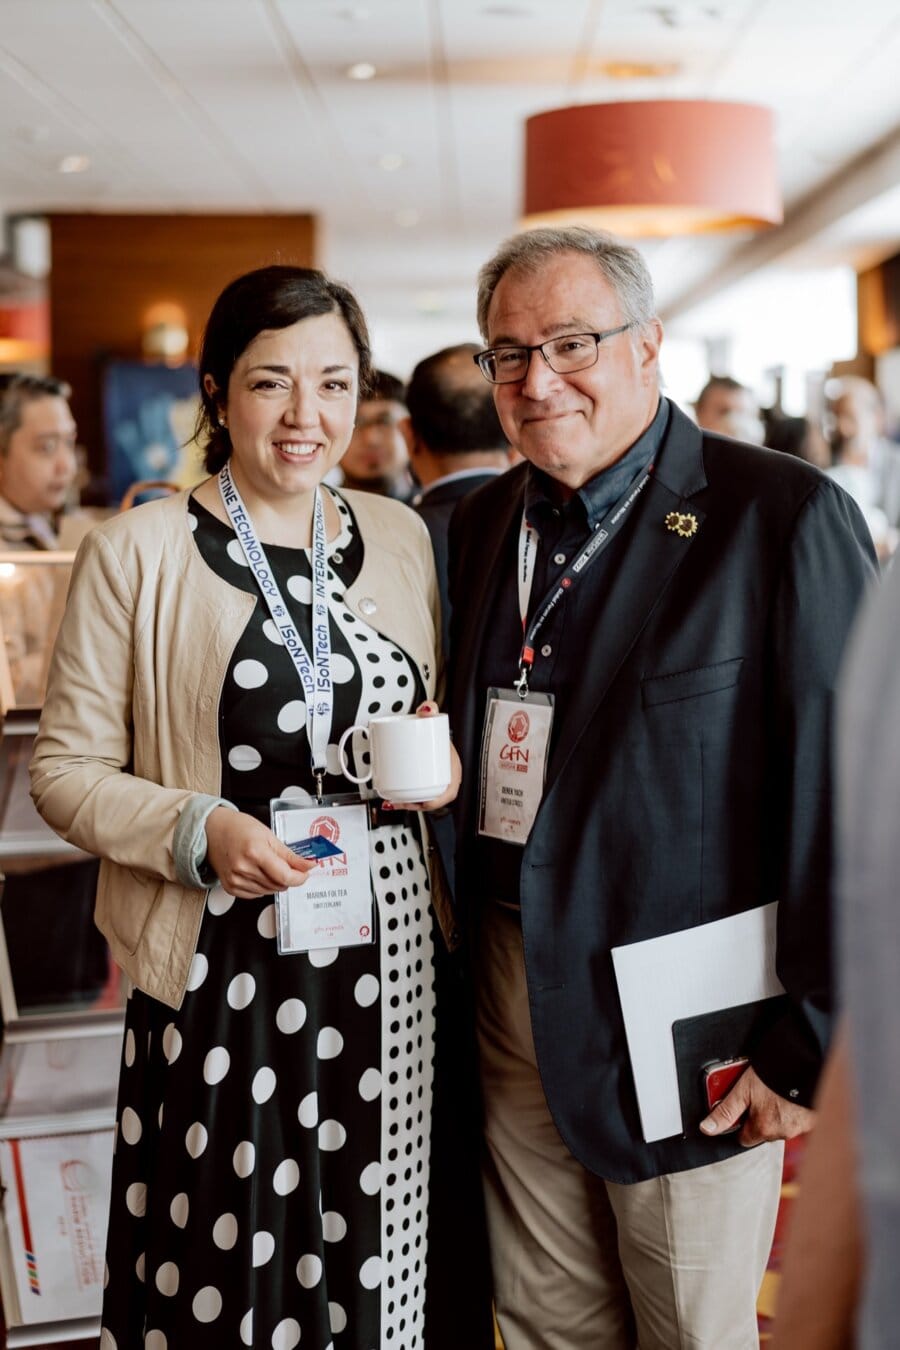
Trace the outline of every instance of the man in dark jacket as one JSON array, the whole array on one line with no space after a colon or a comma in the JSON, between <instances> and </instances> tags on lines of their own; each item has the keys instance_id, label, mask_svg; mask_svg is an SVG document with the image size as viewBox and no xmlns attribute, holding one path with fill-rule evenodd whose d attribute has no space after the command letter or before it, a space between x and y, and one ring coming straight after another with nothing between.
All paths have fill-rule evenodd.
<instances>
[{"instance_id":1,"label":"man in dark jacket","mask_svg":"<svg viewBox=\"0 0 900 1350\"><path fill-rule=\"evenodd\" d=\"M805 463L702 431L658 390L661 331L647 267L637 250L589 229L526 232L507 242L480 273L479 323L489 347L479 357L507 437L528 462L462 501L451 525L451 719L466 774L460 809L457 892L473 928L487 1155L486 1184L498 1316L507 1350L678 1350L743 1350L756 1343L755 1299L771 1242L780 1184L781 1141L811 1127L810 1102L830 1028L828 882L831 854L831 708L841 648L875 560L856 505L834 484ZM787 995L742 1046L750 1063L718 1108L663 1139L643 1128L611 953L614 948L732 918L777 901L777 971ZM657 1039L661 1072L673 1058L671 1033Z\"/></svg>"}]
</instances>

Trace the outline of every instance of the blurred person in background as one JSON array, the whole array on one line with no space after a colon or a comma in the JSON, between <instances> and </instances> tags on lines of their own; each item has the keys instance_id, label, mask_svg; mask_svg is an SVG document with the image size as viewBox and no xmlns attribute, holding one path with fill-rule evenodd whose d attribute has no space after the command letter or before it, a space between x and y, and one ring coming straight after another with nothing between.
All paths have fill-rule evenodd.
<instances>
[{"instance_id":1,"label":"blurred person in background","mask_svg":"<svg viewBox=\"0 0 900 1350\"><path fill-rule=\"evenodd\" d=\"M450 520L458 500L508 468L510 450L497 416L491 391L473 360L480 347L471 342L449 347L423 359L414 370L405 395L409 417L400 424L408 445L411 468L422 490L412 503L428 528L434 550L441 593L444 649L446 655L449 635L449 603L447 587L447 537Z\"/></svg>"},{"instance_id":2,"label":"blurred person in background","mask_svg":"<svg viewBox=\"0 0 900 1350\"><path fill-rule=\"evenodd\" d=\"M77 428L68 403L71 393L69 385L52 377L18 373L0 374L0 547L52 550L60 548L60 526L77 474L76 440Z\"/></svg>"},{"instance_id":3,"label":"blurred person in background","mask_svg":"<svg viewBox=\"0 0 900 1350\"><path fill-rule=\"evenodd\" d=\"M757 399L750 389L732 377L713 375L700 392L694 407L697 423L702 429L736 438L752 444L763 444L764 428Z\"/></svg>"},{"instance_id":4,"label":"blurred person in background","mask_svg":"<svg viewBox=\"0 0 900 1350\"><path fill-rule=\"evenodd\" d=\"M802 416L788 416L773 409L763 411L765 426L764 444L769 448L797 457L822 469L830 464L830 451L820 426L816 421Z\"/></svg>"},{"instance_id":5,"label":"blurred person in background","mask_svg":"<svg viewBox=\"0 0 900 1350\"><path fill-rule=\"evenodd\" d=\"M875 385L860 376L846 376L837 381L834 389L829 388L829 436L833 461L827 471L857 502L866 518L881 561L888 559L896 548L900 537L900 446L884 437L885 416L882 398Z\"/></svg>"},{"instance_id":6,"label":"blurred person in background","mask_svg":"<svg viewBox=\"0 0 900 1350\"><path fill-rule=\"evenodd\" d=\"M404 386L398 378L384 371L374 370L365 394L359 404L353 435L340 464L343 485L352 489L378 494L406 502L410 501L415 491L409 471L407 444L400 427L407 415L404 399Z\"/></svg>"},{"instance_id":7,"label":"blurred person in background","mask_svg":"<svg viewBox=\"0 0 900 1350\"><path fill-rule=\"evenodd\" d=\"M775 1320L773 1350L884 1350L898 1344L900 1315L897 1256L900 1251L900 1042L896 1028L896 996L900 980L900 925L897 920L897 883L900 867L900 655L900 576L895 567L871 602L858 629L843 676L838 711L838 918L845 1024L827 1064L818 1101L819 1117L800 1176L800 1195L792 1212Z\"/></svg>"}]
</instances>

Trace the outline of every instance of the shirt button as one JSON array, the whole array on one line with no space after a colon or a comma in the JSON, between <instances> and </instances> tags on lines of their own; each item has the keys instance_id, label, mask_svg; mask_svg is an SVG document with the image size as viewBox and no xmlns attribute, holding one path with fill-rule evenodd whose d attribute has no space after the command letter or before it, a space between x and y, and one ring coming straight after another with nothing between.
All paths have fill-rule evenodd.
<instances>
[{"instance_id":1,"label":"shirt button","mask_svg":"<svg viewBox=\"0 0 900 1350\"><path fill-rule=\"evenodd\" d=\"M343 554L339 551L335 551L331 556L331 560L334 564L339 565L343 562Z\"/></svg>"},{"instance_id":2,"label":"shirt button","mask_svg":"<svg viewBox=\"0 0 900 1350\"><path fill-rule=\"evenodd\" d=\"M560 514L559 508L553 508L552 509L552 514L555 518L559 518Z\"/></svg>"},{"instance_id":3,"label":"shirt button","mask_svg":"<svg viewBox=\"0 0 900 1350\"><path fill-rule=\"evenodd\" d=\"M553 560L555 564L560 565L564 564L566 562L566 558L565 554L559 552L554 555Z\"/></svg>"},{"instance_id":4,"label":"shirt button","mask_svg":"<svg viewBox=\"0 0 900 1350\"><path fill-rule=\"evenodd\" d=\"M359 608L362 613L366 615L370 615L376 613L377 605L374 599L367 597L360 600L359 604Z\"/></svg>"},{"instance_id":5,"label":"shirt button","mask_svg":"<svg viewBox=\"0 0 900 1350\"><path fill-rule=\"evenodd\" d=\"M791 1099L795 1099L799 1097L799 1090L795 1088L790 1089L788 1094Z\"/></svg>"},{"instance_id":6,"label":"shirt button","mask_svg":"<svg viewBox=\"0 0 900 1350\"><path fill-rule=\"evenodd\" d=\"M552 652L552 648L551 644L544 644L541 648L541 655L545 657L549 657Z\"/></svg>"}]
</instances>

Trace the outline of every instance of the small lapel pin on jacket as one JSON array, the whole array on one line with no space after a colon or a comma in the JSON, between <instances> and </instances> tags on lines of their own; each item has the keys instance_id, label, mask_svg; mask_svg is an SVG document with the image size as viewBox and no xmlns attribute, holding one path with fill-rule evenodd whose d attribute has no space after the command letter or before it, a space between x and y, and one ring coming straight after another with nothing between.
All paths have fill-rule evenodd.
<instances>
[{"instance_id":1,"label":"small lapel pin on jacket","mask_svg":"<svg viewBox=\"0 0 900 1350\"><path fill-rule=\"evenodd\" d=\"M666 528L684 538L690 538L697 532L699 523L697 517L692 513L682 513L673 511L667 514L664 521Z\"/></svg>"}]
</instances>

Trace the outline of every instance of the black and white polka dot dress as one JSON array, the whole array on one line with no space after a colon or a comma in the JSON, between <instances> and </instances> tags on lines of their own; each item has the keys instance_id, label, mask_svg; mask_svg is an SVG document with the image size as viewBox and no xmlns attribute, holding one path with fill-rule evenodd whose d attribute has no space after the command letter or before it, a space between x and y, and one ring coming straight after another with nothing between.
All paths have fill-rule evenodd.
<instances>
[{"instance_id":1,"label":"black and white polka dot dress","mask_svg":"<svg viewBox=\"0 0 900 1350\"><path fill-rule=\"evenodd\" d=\"M210 892L183 1005L177 1012L137 991L128 1003L108 1246L101 1350L198 1350L248 1346L282 1350L422 1350L434 1019L432 926L428 879L413 816L404 816L370 834L378 939L375 945L278 956L273 898L234 900L217 887ZM312 788L302 687L264 604L259 602L232 655L219 710L224 797L267 823L273 796L305 798ZM424 695L408 656L343 606L343 593L361 569L363 547L347 504L336 496L342 529L328 551L335 704L326 792L347 791L347 781L337 776L336 742L344 729L378 712L411 711ZM189 518L201 556L229 584L255 594L255 583L230 529L192 499ZM271 547L267 553L297 628L309 644L311 577L308 551Z\"/></svg>"}]
</instances>

